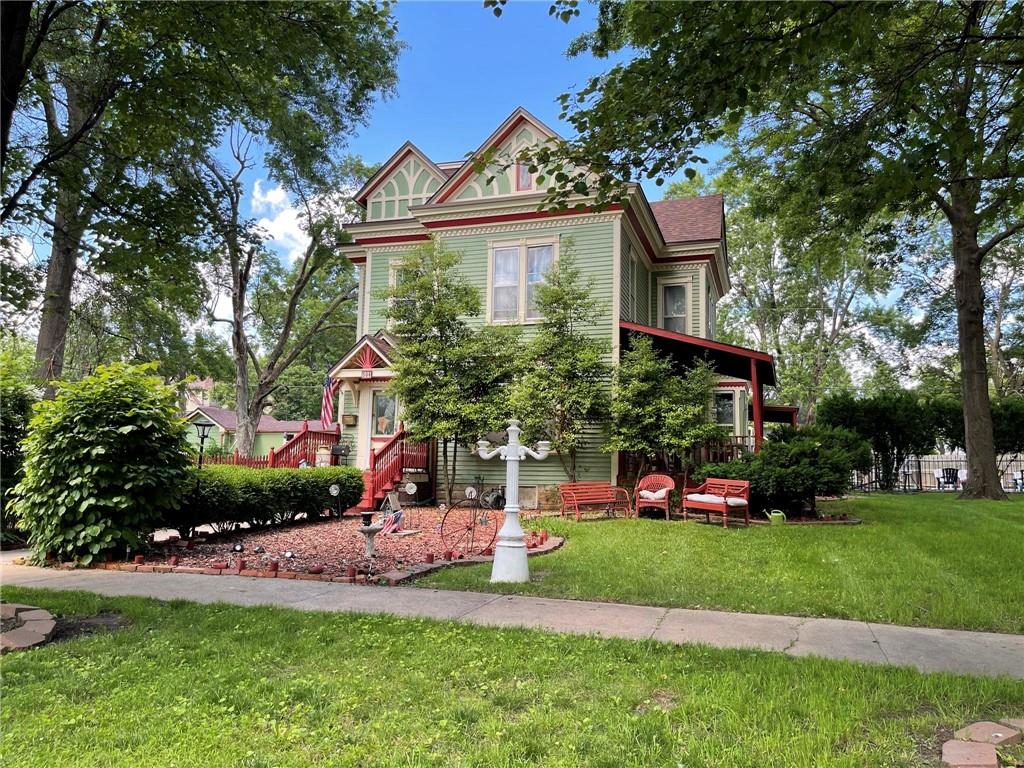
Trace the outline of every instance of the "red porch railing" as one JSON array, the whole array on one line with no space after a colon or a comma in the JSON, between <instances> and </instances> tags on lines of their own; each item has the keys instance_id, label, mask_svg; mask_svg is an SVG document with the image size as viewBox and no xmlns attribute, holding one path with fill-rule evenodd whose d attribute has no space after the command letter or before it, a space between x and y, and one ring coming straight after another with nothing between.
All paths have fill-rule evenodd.
<instances>
[{"instance_id":1,"label":"red porch railing","mask_svg":"<svg viewBox=\"0 0 1024 768\"><path fill-rule=\"evenodd\" d=\"M243 456L237 450L232 454L215 456L206 454L203 458L203 464L221 464L247 466L253 468L297 468L303 459L310 465L315 465L317 452L320 448L334 446L339 440L341 428L337 426L332 430L310 430L306 420L301 430L277 449L271 448L269 454L253 456Z\"/></svg>"},{"instance_id":2,"label":"red porch railing","mask_svg":"<svg viewBox=\"0 0 1024 768\"><path fill-rule=\"evenodd\" d=\"M408 441L403 423L399 423L397 432L383 445L376 449L371 448L369 458L369 467L364 473L364 494L359 505L359 509L374 509L385 498L386 494L394 490L406 471L429 471L430 457L429 444Z\"/></svg>"},{"instance_id":3,"label":"red porch railing","mask_svg":"<svg viewBox=\"0 0 1024 768\"><path fill-rule=\"evenodd\" d=\"M276 450L272 448L269 456L270 462L268 467L298 467L303 458L310 465L315 465L317 450L324 447L330 447L338 443L340 435L340 426L336 425L334 429L328 430L309 430L308 421L304 421L302 429Z\"/></svg>"}]
</instances>

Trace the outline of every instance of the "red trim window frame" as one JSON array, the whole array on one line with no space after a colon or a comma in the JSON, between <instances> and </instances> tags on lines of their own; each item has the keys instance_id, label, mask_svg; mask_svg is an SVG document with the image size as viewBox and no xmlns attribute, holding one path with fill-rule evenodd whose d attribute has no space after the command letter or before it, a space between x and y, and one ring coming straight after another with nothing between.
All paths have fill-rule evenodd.
<instances>
[{"instance_id":1,"label":"red trim window frame","mask_svg":"<svg viewBox=\"0 0 1024 768\"><path fill-rule=\"evenodd\" d=\"M517 161L515 165L516 181L516 191L533 191L533 181L532 176L529 171L529 166L525 163ZM527 184L523 186L523 176L525 170L527 180Z\"/></svg>"}]
</instances>

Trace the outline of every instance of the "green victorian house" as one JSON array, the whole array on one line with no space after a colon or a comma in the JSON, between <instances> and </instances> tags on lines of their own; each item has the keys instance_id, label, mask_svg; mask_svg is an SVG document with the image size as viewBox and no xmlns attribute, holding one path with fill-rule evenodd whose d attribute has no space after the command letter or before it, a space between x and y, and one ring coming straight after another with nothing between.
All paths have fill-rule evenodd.
<instances>
[{"instance_id":1,"label":"green victorian house","mask_svg":"<svg viewBox=\"0 0 1024 768\"><path fill-rule=\"evenodd\" d=\"M388 334L381 291L393 283L396 266L406 251L434 237L462 255L461 271L483 293L485 312L480 322L531 324L539 319L530 303L531 289L570 241L580 271L591 278L606 312L591 331L609 338L613 364L635 334L645 334L683 370L698 358L710 358L721 376L714 398L713 411L738 444L757 450L766 421L792 422L796 410L764 405L762 387L775 385L774 363L770 354L715 341L715 305L730 288L722 196L648 202L640 185L631 185L626 202L609 210L575 209L555 213L539 210L544 195L526 166L517 164L504 171L477 173L472 160L437 163L408 141L391 156L354 197L366 211L365 220L345 226L353 241L344 250L360 270L357 341L329 373L340 384L338 409L343 439L352 446L352 463L367 470L378 501L382 498L381 483L393 487L401 477L414 479L424 488L431 484L436 459L428 449L405 445L401 427L402 404L387 392L397 341ZM496 149L498 158L514 156L520 149L556 136L550 128L519 107L473 153ZM629 481L634 464L631 456L603 452L597 440L578 458L579 480ZM559 461L524 462L521 475L523 507L535 505L542 489L566 481ZM499 462L485 462L461 447L458 485L498 486L504 482L504 469Z\"/></svg>"}]
</instances>

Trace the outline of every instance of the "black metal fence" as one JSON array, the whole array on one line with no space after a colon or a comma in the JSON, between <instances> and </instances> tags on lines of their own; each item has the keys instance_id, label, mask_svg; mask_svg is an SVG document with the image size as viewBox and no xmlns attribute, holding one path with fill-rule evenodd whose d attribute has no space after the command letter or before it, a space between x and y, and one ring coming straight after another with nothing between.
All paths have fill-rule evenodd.
<instances>
[{"instance_id":1,"label":"black metal fence","mask_svg":"<svg viewBox=\"0 0 1024 768\"><path fill-rule=\"evenodd\" d=\"M925 491L960 491L968 480L968 469L966 455L962 453L939 455L917 456L906 459L896 476L896 486L894 490L910 492ZM1011 493L1024 493L1024 455L1001 455L997 461L1003 489ZM854 476L854 489L866 492L882 490L879 472L876 468L869 472L856 472Z\"/></svg>"}]
</instances>

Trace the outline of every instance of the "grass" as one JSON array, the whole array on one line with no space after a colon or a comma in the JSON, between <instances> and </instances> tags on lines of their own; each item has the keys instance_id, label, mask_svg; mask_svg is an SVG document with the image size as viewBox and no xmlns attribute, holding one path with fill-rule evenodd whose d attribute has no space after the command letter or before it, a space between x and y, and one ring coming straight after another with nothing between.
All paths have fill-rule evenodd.
<instances>
[{"instance_id":1,"label":"grass","mask_svg":"<svg viewBox=\"0 0 1024 768\"><path fill-rule=\"evenodd\" d=\"M131 622L127 629L73 640L3 657L2 753L5 763L21 767L196 766L247 768L284 768L312 766L608 766L718 767L809 766L820 768L935 765L941 739L969 720L1006 716L1024 710L1024 685L1008 679L970 678L763 653L568 636L377 616L303 613L271 608L248 608L5 588L4 598L43 606L57 614L93 614L102 609L121 611Z\"/></svg>"},{"instance_id":2,"label":"grass","mask_svg":"<svg viewBox=\"0 0 1024 768\"><path fill-rule=\"evenodd\" d=\"M748 529L642 519L576 523L553 517L532 523L568 538L559 551L531 561L532 582L524 585L490 585L490 566L445 569L416 584L439 588L492 591L665 606L858 619L887 623L1024 633L1024 589L1020 589L1020 569L1024 559L1024 494L1006 502L958 501L953 494L875 495L826 505L827 512L847 513L865 519L858 526L753 526Z\"/></svg>"}]
</instances>

